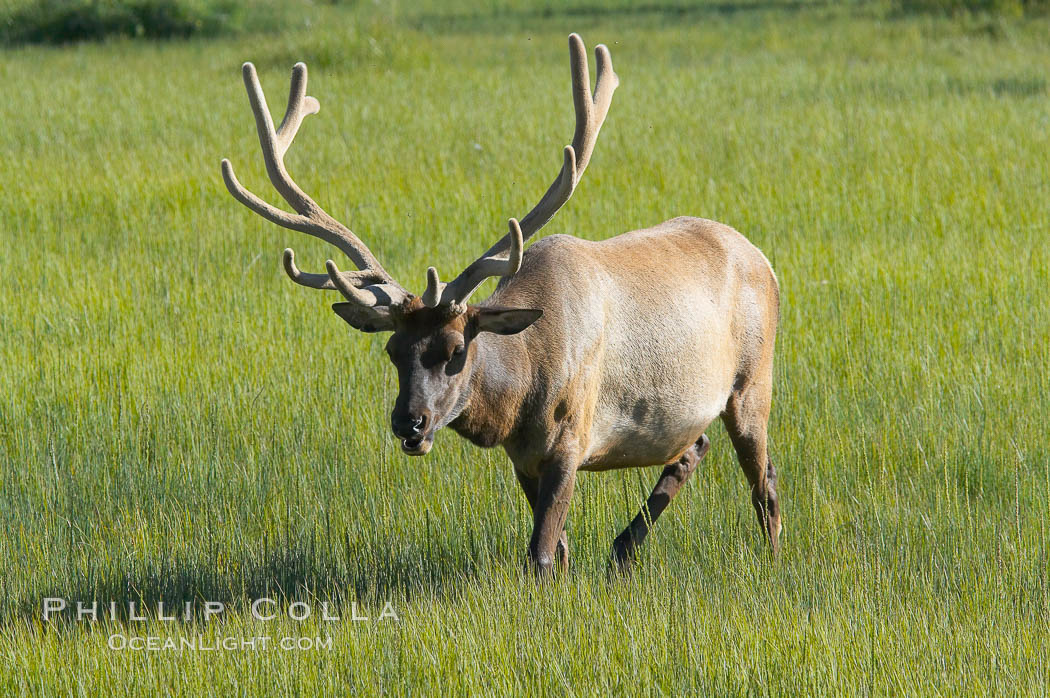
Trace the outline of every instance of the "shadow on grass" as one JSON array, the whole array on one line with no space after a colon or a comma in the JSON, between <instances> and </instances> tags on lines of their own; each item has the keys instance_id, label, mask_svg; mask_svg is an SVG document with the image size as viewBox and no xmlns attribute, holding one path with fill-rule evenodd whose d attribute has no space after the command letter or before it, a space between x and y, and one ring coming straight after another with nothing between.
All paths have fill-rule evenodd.
<instances>
[{"instance_id":1,"label":"shadow on grass","mask_svg":"<svg viewBox=\"0 0 1050 698\"><path fill-rule=\"evenodd\" d=\"M98 619L122 624L158 616L158 603L163 601L163 613L185 623L203 621L207 602L221 602L229 612L249 612L252 601L262 598L274 599L278 604L267 608L284 614L289 603L302 600L319 612L322 601L342 617L349 618L354 605L378 616L386 602L402 603L418 597L445 598L457 596L462 588L478 578L483 567L515 565L511 552L495 550L495 541L456 540L398 542L396 549L373 546L364 554L357 555L346 538L341 546L319 545L314 540L298 541L269 550L265 542L262 551L244 551L239 559L231 559L226 551L206 556L156 561L145 560L86 569L70 569L65 581L9 601L0 613L0 627L41 621L45 599L63 599L68 608L53 615L49 625L61 627L75 623L76 602L98 603Z\"/></svg>"},{"instance_id":2,"label":"shadow on grass","mask_svg":"<svg viewBox=\"0 0 1050 698\"><path fill-rule=\"evenodd\" d=\"M948 92L965 95L970 94L986 94L996 97L1023 98L1032 97L1041 97L1047 93L1047 81L1044 77L1022 76L1018 77L1006 77L991 79L950 79L947 84Z\"/></svg>"}]
</instances>

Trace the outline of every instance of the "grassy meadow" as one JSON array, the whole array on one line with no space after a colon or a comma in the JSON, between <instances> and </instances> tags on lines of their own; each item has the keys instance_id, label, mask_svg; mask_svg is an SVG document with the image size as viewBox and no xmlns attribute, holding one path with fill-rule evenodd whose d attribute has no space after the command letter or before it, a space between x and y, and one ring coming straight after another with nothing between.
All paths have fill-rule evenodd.
<instances>
[{"instance_id":1,"label":"grassy meadow","mask_svg":"<svg viewBox=\"0 0 1050 698\"><path fill-rule=\"evenodd\" d=\"M1050 683L1050 446L1050 22L1044 18L906 15L880 4L680 1L645 5L505 0L476 9L463 2L295 6L280 30L173 42L128 41L0 50L0 392L0 694L347 695L351 694L746 695L1045 694ZM546 230L597 239L685 214L717 219L745 233L771 259L783 291L771 434L785 524L782 555L772 561L755 523L746 484L721 424L711 425L712 450L654 529L632 579L607 580L608 549L654 485L659 469L580 475L569 516L572 573L540 588L522 569L532 518L503 451L477 449L446 430L425 459L405 457L386 426L397 385L380 336L355 333L329 310L332 295L298 287L283 275L279 253L291 245L303 270L320 271L333 249L252 215L226 193L218 161L230 156L242 183L274 203L280 199L268 184L238 66L252 59L279 119L293 62L304 59L322 111L306 121L286 160L299 184L362 237L404 285L421 292L428 263L448 277L482 251L542 195L573 132L566 35L609 45L621 85L578 193ZM331 646L293 651L112 650L111 636L328 638ZM117 620L41 622L45 597L123 604ZM312 605L310 619L253 620L247 604L261 597ZM199 611L188 621L130 620L128 601L155 611L158 601ZM206 622L199 612L205 599L229 604L228 612ZM320 619L322 601L339 610L339 623ZM399 619L376 618L389 601Z\"/></svg>"}]
</instances>

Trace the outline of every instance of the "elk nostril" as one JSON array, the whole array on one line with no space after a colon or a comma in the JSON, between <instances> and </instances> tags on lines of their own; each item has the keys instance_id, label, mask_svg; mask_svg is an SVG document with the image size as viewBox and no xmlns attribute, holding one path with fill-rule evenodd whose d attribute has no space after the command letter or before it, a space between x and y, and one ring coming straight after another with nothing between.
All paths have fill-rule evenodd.
<instances>
[{"instance_id":1,"label":"elk nostril","mask_svg":"<svg viewBox=\"0 0 1050 698\"><path fill-rule=\"evenodd\" d=\"M420 437L425 433L430 421L429 415L425 413L417 415L409 413L393 416L391 421L393 430L396 436L402 439Z\"/></svg>"},{"instance_id":2,"label":"elk nostril","mask_svg":"<svg viewBox=\"0 0 1050 698\"><path fill-rule=\"evenodd\" d=\"M414 436L421 434L425 426L426 417L409 414L396 416L392 421L395 433L402 438Z\"/></svg>"}]
</instances>

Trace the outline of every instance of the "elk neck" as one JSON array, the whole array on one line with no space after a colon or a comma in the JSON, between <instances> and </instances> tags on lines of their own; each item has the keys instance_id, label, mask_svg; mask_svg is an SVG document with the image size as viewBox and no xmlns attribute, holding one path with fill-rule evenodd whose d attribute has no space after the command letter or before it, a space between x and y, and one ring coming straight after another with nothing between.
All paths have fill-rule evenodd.
<instances>
[{"instance_id":1,"label":"elk neck","mask_svg":"<svg viewBox=\"0 0 1050 698\"><path fill-rule=\"evenodd\" d=\"M493 447L502 443L515 431L526 398L532 366L525 342L521 334L509 336L484 333L474 339L475 354L466 403L459 416L449 424L455 431L475 444L484 447Z\"/></svg>"}]
</instances>

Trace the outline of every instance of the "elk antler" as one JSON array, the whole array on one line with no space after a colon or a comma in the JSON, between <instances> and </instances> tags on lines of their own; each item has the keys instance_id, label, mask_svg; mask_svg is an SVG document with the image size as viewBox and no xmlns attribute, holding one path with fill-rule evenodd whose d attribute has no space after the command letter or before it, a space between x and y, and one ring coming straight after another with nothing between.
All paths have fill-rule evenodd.
<instances>
[{"instance_id":1,"label":"elk antler","mask_svg":"<svg viewBox=\"0 0 1050 698\"><path fill-rule=\"evenodd\" d=\"M286 170L283 159L304 118L319 111L319 103L314 97L306 96L307 70L305 63L297 63L293 68L287 109L279 127L275 129L254 65L249 62L242 66L243 77L256 124L268 176L274 187L296 212L292 214L271 205L243 187L237 179L228 159L222 159L222 174L228 190L241 203L264 218L278 225L317 237L337 247L351 259L360 271L340 272L330 259L327 264L328 274L303 273L295 266L293 250L285 249L283 261L285 269L290 278L298 284L317 289L340 290L349 300L368 306L401 303L409 294L386 271L364 243L350 230L327 213L294 182Z\"/></svg>"},{"instance_id":2,"label":"elk antler","mask_svg":"<svg viewBox=\"0 0 1050 698\"><path fill-rule=\"evenodd\" d=\"M523 246L523 235L517 219L511 218L509 222L511 247L507 258L485 255L477 259L470 265L450 284L441 284L435 267L429 267L427 272L428 280L427 288L421 296L423 303L429 307L435 307L440 304L455 306L455 310L461 312L466 309L461 307L472 292L489 277L510 276L517 272L522 262Z\"/></svg>"},{"instance_id":3,"label":"elk antler","mask_svg":"<svg viewBox=\"0 0 1050 698\"><path fill-rule=\"evenodd\" d=\"M557 177L536 206L521 219L520 224L514 219L510 219L510 232L448 284L442 284L434 267L428 268L428 286L422 297L424 304L433 307L439 304L461 306L485 279L491 276L505 276L515 273L520 266L522 244L545 225L571 197L589 162L599 132L608 113L613 93L619 84L619 78L613 70L610 53L605 45L598 45L595 50L597 73L595 89L591 96L586 49L580 36L574 33L569 36L570 62L573 99L576 117L576 125L572 144L565 147L563 165ZM509 253L509 259L500 258L503 253Z\"/></svg>"}]
</instances>

